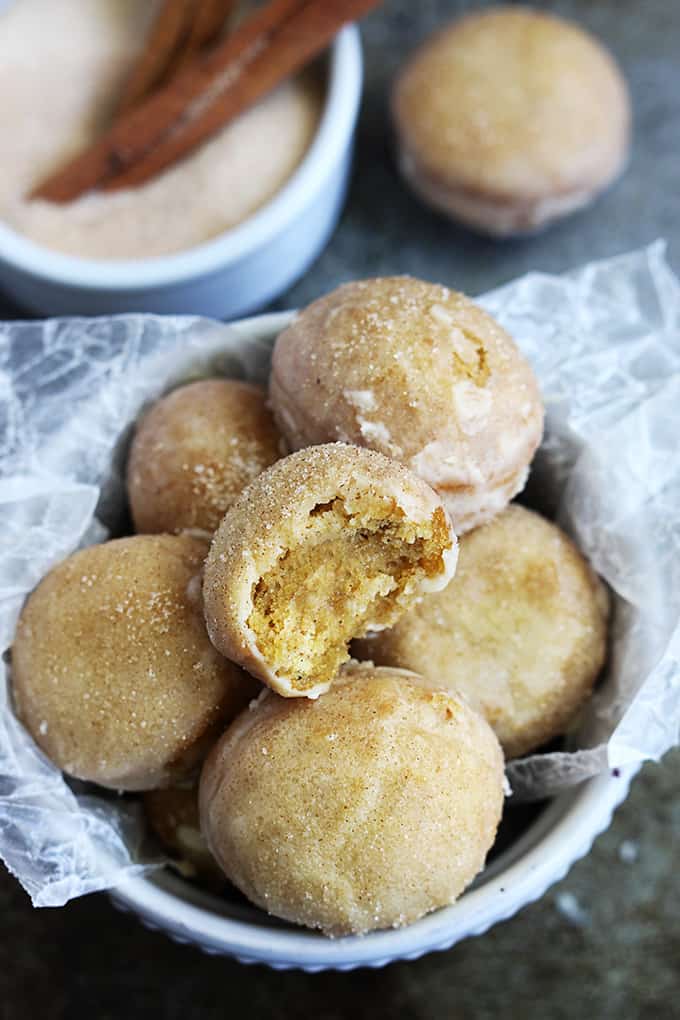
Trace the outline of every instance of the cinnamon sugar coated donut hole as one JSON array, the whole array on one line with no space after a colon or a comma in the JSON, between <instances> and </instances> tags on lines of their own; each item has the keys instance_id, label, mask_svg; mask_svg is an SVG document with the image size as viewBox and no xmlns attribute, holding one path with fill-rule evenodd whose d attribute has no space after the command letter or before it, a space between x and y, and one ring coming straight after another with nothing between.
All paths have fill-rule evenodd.
<instances>
[{"instance_id":1,"label":"cinnamon sugar coated donut hole","mask_svg":"<svg viewBox=\"0 0 680 1020\"><path fill-rule=\"evenodd\" d=\"M412 673L353 665L317 701L282 699L268 691L231 726L205 762L200 785L201 824L209 846L228 878L253 902L271 914L337 936L406 925L433 910L454 902L483 866L495 836L503 805L503 758L499 743L483 718L450 693L434 689Z\"/></svg>"},{"instance_id":2,"label":"cinnamon sugar coated donut hole","mask_svg":"<svg viewBox=\"0 0 680 1020\"><path fill-rule=\"evenodd\" d=\"M341 664L349 657L347 646L351 638L393 623L425 591L443 588L455 571L456 540L442 503L430 487L399 464L375 452L339 443L309 448L282 459L255 480L226 515L215 536L205 565L204 596L208 633L218 649L286 697L315 697L327 689Z\"/></svg>"},{"instance_id":3,"label":"cinnamon sugar coated donut hole","mask_svg":"<svg viewBox=\"0 0 680 1020\"><path fill-rule=\"evenodd\" d=\"M150 791L144 794L143 801L144 810L148 823L163 847L172 856L172 866L186 877L202 879L212 887L224 885L224 876L208 847L200 830L197 784L180 787L171 787Z\"/></svg>"},{"instance_id":4,"label":"cinnamon sugar coated donut hole","mask_svg":"<svg viewBox=\"0 0 680 1020\"><path fill-rule=\"evenodd\" d=\"M535 375L509 335L487 313L463 295L443 287L405 276L373 279L346 284L308 306L276 340L273 356L269 398L278 424L293 449L336 440L369 447L399 460L430 484L440 494L458 535L498 513L526 483L529 465L542 436L543 410Z\"/></svg>"},{"instance_id":5,"label":"cinnamon sugar coated donut hole","mask_svg":"<svg viewBox=\"0 0 680 1020\"><path fill-rule=\"evenodd\" d=\"M227 510L248 483L282 455L281 437L265 404L266 393L258 386L234 380L210 379L182 386L154 404L139 424L131 448L128 466L128 493L136 532L178 532L184 529L198 529L213 533Z\"/></svg>"},{"instance_id":6,"label":"cinnamon sugar coated donut hole","mask_svg":"<svg viewBox=\"0 0 680 1020\"><path fill-rule=\"evenodd\" d=\"M570 21L525 7L503 6L465 15L431 37L416 51L396 80L391 101L397 136L399 167L405 179L425 202L473 228L498 237L530 232L587 204L622 172L629 154L631 111L627 86L613 58L596 39Z\"/></svg>"},{"instance_id":7,"label":"cinnamon sugar coated donut hole","mask_svg":"<svg viewBox=\"0 0 680 1020\"><path fill-rule=\"evenodd\" d=\"M143 790L178 782L195 770L222 729L257 691L257 685L236 666L219 655L209 641L203 620L199 577L208 547L206 542L187 536L139 536L115 540L78 551L51 570L30 596L21 613L12 650L13 697L18 715L37 743L56 765L72 776L119 790Z\"/></svg>"},{"instance_id":8,"label":"cinnamon sugar coated donut hole","mask_svg":"<svg viewBox=\"0 0 680 1020\"><path fill-rule=\"evenodd\" d=\"M390 630L355 643L353 654L388 666L418 669L432 681L458 693L485 716L501 742L507 758L526 754L563 732L589 696L606 656L608 601L606 589L568 537L557 526L521 506L512 505L492 521L461 539L457 575L445 590L427 597Z\"/></svg>"}]
</instances>

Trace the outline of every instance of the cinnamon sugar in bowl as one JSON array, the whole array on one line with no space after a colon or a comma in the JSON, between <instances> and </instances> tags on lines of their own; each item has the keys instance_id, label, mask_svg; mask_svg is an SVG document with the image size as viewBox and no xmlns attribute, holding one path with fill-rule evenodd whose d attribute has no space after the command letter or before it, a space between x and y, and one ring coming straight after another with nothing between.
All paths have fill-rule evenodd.
<instances>
[{"instance_id":1,"label":"cinnamon sugar in bowl","mask_svg":"<svg viewBox=\"0 0 680 1020\"><path fill-rule=\"evenodd\" d=\"M0 0L0 83L8 100L0 114L0 151L6 171L0 184L0 287L26 308L41 315L108 314L125 311L205 314L228 319L261 306L289 286L318 254L335 226L345 193L362 80L360 38L354 25L341 30L321 64L288 81L184 159L140 187L111 193L93 192L64 205L25 198L44 176L93 141L106 122L149 21L148 10L124 0L60 0L48 9L32 0Z\"/></svg>"}]
</instances>

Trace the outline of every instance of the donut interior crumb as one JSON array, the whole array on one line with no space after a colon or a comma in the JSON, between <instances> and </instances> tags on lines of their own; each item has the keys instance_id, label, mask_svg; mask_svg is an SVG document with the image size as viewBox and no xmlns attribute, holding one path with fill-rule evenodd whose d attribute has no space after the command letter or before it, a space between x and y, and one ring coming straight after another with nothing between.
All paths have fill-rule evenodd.
<instances>
[{"instance_id":1,"label":"donut interior crumb","mask_svg":"<svg viewBox=\"0 0 680 1020\"><path fill-rule=\"evenodd\" d=\"M442 552L450 543L444 511L437 509L430 520L416 524L395 504L363 496L347 506L341 496L312 508L301 542L281 553L275 565L259 579L253 593L253 607L247 623L256 637L258 648L279 676L286 677L292 690L301 692L332 679L342 663L348 659L348 641L366 631L391 625L414 600L423 578L435 576L442 570Z\"/></svg>"}]
</instances>

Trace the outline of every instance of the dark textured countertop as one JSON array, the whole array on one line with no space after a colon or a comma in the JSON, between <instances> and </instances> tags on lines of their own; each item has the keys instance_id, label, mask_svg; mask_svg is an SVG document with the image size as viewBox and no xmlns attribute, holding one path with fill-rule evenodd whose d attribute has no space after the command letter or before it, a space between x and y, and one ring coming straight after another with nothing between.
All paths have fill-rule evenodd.
<instances>
[{"instance_id":1,"label":"dark textured countertop","mask_svg":"<svg viewBox=\"0 0 680 1020\"><path fill-rule=\"evenodd\" d=\"M318 1018L475 1018L667 1020L680 1016L680 889L677 860L680 843L679 751L657 766L646 766L610 829L564 881L538 902L481 937L416 962L348 975L277 974L258 967L247 968L176 945L115 911L105 896L92 896L60 910L34 910L16 883L0 867L0 908L5 926L0 948L0 1020L60 1020L73 1017L181 1020L225 1017ZM398 63L420 38L458 9L483 5L443 0L388 0L383 11L368 19L364 27L367 75L354 176L343 221L329 246L304 279L277 303L278 308L303 304L343 280L365 275L407 271L475 294L532 269L557 271L667 237L671 263L680 270L680 198L677 191L680 150L680 4L673 0L569 0L539 5L577 18L605 40L621 61L633 89L636 143L627 176L593 207L532 240L499 244L472 237L422 208L401 186L390 159L386 109L388 83ZM0 314L12 315L11 307L0 303Z\"/></svg>"}]
</instances>

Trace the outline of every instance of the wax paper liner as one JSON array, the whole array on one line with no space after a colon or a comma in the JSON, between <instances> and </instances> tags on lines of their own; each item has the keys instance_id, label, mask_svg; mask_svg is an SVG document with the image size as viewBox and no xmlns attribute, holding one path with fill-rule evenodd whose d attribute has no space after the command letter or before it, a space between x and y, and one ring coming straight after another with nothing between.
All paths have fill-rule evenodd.
<instances>
[{"instance_id":1,"label":"wax paper liner","mask_svg":"<svg viewBox=\"0 0 680 1020\"><path fill-rule=\"evenodd\" d=\"M484 297L481 301L515 337L537 371L547 408L546 436L534 465L527 498L570 532L612 589L614 606L609 663L600 687L560 753L536 755L508 765L508 777L516 797L548 796L606 769L659 757L679 740L680 710L680 286L665 262L662 243L644 250L594 264L560 277L533 273ZM3 324L0 334L0 636L7 650L23 599L48 569L74 549L125 529L125 502L122 479L130 428L144 405L178 381L217 373L265 381L273 335L282 318L263 317L258 339L238 328L203 319L131 315L104 319L75 319ZM108 887L155 864L144 852L144 829L135 802L68 782L40 752L12 714L6 682L0 684L0 854L37 905L59 905L80 894Z\"/></svg>"}]
</instances>

